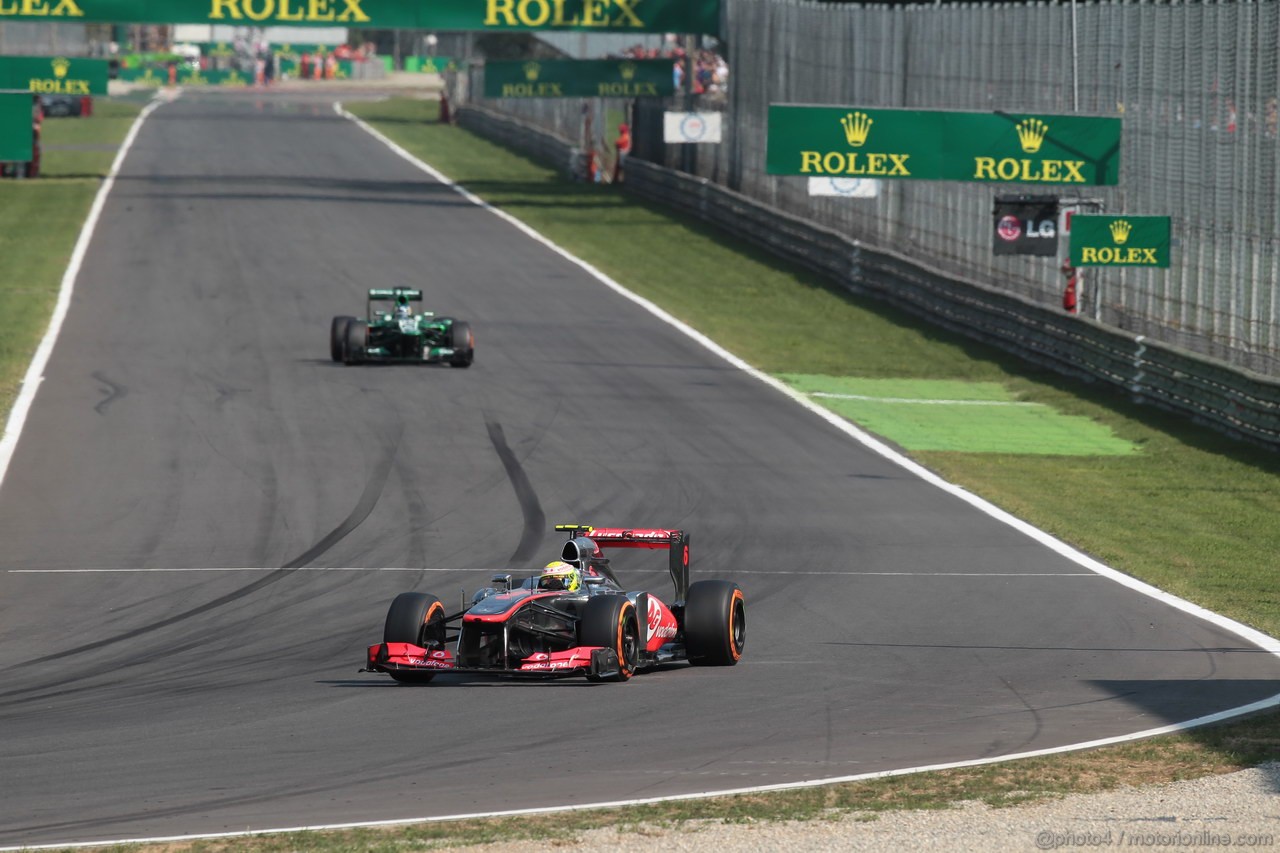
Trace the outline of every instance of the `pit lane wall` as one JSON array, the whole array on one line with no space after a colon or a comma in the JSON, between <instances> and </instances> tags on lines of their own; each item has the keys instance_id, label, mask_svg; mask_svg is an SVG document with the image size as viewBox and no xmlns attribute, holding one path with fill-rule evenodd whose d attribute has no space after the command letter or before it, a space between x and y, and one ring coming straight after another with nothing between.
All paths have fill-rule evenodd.
<instances>
[{"instance_id":1,"label":"pit lane wall","mask_svg":"<svg viewBox=\"0 0 1280 853\"><path fill-rule=\"evenodd\" d=\"M646 199L674 207L836 281L854 294L875 297L933 323L1061 374L1090 382L1102 382L1129 394L1135 402L1154 405L1243 440L1280 450L1280 382L1231 365L1040 305L1019 295L947 274L906 257L880 249L870 249L858 241L720 186L712 181L632 158L627 164L624 189ZM465 128L554 165L568 177L583 175L583 153L563 139L522 121L478 106L466 105L458 109L458 123Z\"/></svg>"}]
</instances>

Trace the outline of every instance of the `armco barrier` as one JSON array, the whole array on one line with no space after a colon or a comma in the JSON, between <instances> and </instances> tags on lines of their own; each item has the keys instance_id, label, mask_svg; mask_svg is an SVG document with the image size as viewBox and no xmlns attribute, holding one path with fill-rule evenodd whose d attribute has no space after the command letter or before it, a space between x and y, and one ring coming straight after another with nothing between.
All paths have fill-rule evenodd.
<instances>
[{"instance_id":1,"label":"armco barrier","mask_svg":"<svg viewBox=\"0 0 1280 853\"><path fill-rule=\"evenodd\" d=\"M585 173L585 159L582 151L550 133L518 120L480 107L466 105L457 109L457 122L461 127L525 153L556 168L563 176L579 181Z\"/></svg>"},{"instance_id":2,"label":"armco barrier","mask_svg":"<svg viewBox=\"0 0 1280 853\"><path fill-rule=\"evenodd\" d=\"M1280 451L1280 382L1103 325L1083 317L1049 309L1011 293L946 275L909 258L860 245L858 241L740 195L710 181L632 158L627 164L625 189L637 195L681 210L835 280L853 292L878 298L929 322L1010 353L1052 371L1090 382L1101 381L1129 394L1136 402L1155 405L1239 438ZM459 124L553 163L580 162L581 153L565 141L513 119L467 105L460 110Z\"/></svg>"}]
</instances>

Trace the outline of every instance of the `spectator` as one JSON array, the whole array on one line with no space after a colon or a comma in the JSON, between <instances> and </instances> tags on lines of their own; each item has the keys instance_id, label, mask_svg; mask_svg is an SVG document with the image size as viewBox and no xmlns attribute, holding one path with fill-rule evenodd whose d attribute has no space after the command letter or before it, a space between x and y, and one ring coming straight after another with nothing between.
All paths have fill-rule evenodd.
<instances>
[{"instance_id":1,"label":"spectator","mask_svg":"<svg viewBox=\"0 0 1280 853\"><path fill-rule=\"evenodd\" d=\"M615 142L616 156L613 183L622 183L624 175L623 171L625 162L631 151L632 145L632 139L628 123L621 123L618 127L618 136Z\"/></svg>"}]
</instances>

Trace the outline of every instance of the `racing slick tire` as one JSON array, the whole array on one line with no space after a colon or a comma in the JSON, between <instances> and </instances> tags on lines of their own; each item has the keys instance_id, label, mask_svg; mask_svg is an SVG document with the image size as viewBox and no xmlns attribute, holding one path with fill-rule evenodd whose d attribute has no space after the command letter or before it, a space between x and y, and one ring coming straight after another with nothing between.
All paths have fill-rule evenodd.
<instances>
[{"instance_id":1,"label":"racing slick tire","mask_svg":"<svg viewBox=\"0 0 1280 853\"><path fill-rule=\"evenodd\" d=\"M348 316L335 316L331 324L330 346L332 362L343 362L345 352L347 327L355 318Z\"/></svg>"},{"instance_id":2,"label":"racing slick tire","mask_svg":"<svg viewBox=\"0 0 1280 853\"><path fill-rule=\"evenodd\" d=\"M619 669L616 674L602 677L588 676L589 681L626 681L634 674L638 661L641 647L640 630L635 607L625 595L603 595L589 598L581 614L579 640L583 646L596 646L612 649L618 655Z\"/></svg>"},{"instance_id":3,"label":"racing slick tire","mask_svg":"<svg viewBox=\"0 0 1280 853\"><path fill-rule=\"evenodd\" d=\"M474 359L474 336L468 323L461 321L454 321L450 328L450 345L455 351L449 362L451 366L464 368L470 366Z\"/></svg>"},{"instance_id":4,"label":"racing slick tire","mask_svg":"<svg viewBox=\"0 0 1280 853\"><path fill-rule=\"evenodd\" d=\"M346 364L359 364L365 360L366 350L368 339L368 322L354 319L347 323L343 359Z\"/></svg>"},{"instance_id":5,"label":"racing slick tire","mask_svg":"<svg viewBox=\"0 0 1280 853\"><path fill-rule=\"evenodd\" d=\"M707 666L730 666L736 664L742 655L745 641L745 600L741 589L732 582L720 580L706 580L693 583L689 588L684 611L686 649L691 664Z\"/></svg>"},{"instance_id":6,"label":"racing slick tire","mask_svg":"<svg viewBox=\"0 0 1280 853\"><path fill-rule=\"evenodd\" d=\"M442 649L445 643L445 612L443 604L436 596L425 593L407 592L398 595L391 604L385 621L383 643L409 643L426 649ZM410 684L421 684L430 682L435 676L436 672L405 671L389 673L395 681Z\"/></svg>"}]
</instances>

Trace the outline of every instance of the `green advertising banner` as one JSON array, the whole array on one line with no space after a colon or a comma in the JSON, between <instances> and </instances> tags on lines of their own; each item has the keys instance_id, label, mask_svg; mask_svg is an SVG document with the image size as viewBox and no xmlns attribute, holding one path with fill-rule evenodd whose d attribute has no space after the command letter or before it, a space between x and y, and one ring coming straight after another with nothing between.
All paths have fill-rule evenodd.
<instances>
[{"instance_id":1,"label":"green advertising banner","mask_svg":"<svg viewBox=\"0 0 1280 853\"><path fill-rule=\"evenodd\" d=\"M283 56L300 57L304 55L326 55L333 52L336 46L316 43L284 43L270 45L271 52L278 57Z\"/></svg>"},{"instance_id":2,"label":"green advertising banner","mask_svg":"<svg viewBox=\"0 0 1280 853\"><path fill-rule=\"evenodd\" d=\"M0 56L0 89L18 89L43 94L63 94L79 96L92 95L106 95L108 91L108 61L104 59L55 57Z\"/></svg>"},{"instance_id":3,"label":"green advertising banner","mask_svg":"<svg viewBox=\"0 0 1280 853\"><path fill-rule=\"evenodd\" d=\"M667 96L675 92L672 60L529 60L525 61L491 61L484 65L484 97L495 98L621 97Z\"/></svg>"},{"instance_id":4,"label":"green advertising banner","mask_svg":"<svg viewBox=\"0 0 1280 853\"><path fill-rule=\"evenodd\" d=\"M605 32L670 32L718 35L720 18L719 0L0 0L0 25L6 21L87 23L220 24L245 27L302 26L460 30L585 30Z\"/></svg>"},{"instance_id":5,"label":"green advertising banner","mask_svg":"<svg viewBox=\"0 0 1280 853\"><path fill-rule=\"evenodd\" d=\"M252 85L254 81L252 74L234 70L204 70L187 67L179 67L177 75L177 84L183 86L220 86L232 88L240 88Z\"/></svg>"},{"instance_id":6,"label":"green advertising banner","mask_svg":"<svg viewBox=\"0 0 1280 853\"><path fill-rule=\"evenodd\" d=\"M1166 268L1170 267L1171 218L1158 216L1121 216L1075 215L1071 218L1070 249L1070 262L1072 266L1136 266Z\"/></svg>"},{"instance_id":7,"label":"green advertising banner","mask_svg":"<svg viewBox=\"0 0 1280 853\"><path fill-rule=\"evenodd\" d=\"M194 45L199 48L203 57L213 57L228 58L236 56L235 46L227 42L195 42Z\"/></svg>"},{"instance_id":8,"label":"green advertising banner","mask_svg":"<svg viewBox=\"0 0 1280 853\"><path fill-rule=\"evenodd\" d=\"M1116 185L1119 180L1121 119L1112 117L1018 113L982 113L820 106L770 105L768 117L766 169L768 174L1062 185Z\"/></svg>"},{"instance_id":9,"label":"green advertising banner","mask_svg":"<svg viewBox=\"0 0 1280 853\"><path fill-rule=\"evenodd\" d=\"M160 87L168 84L168 73L166 69L158 69L151 66L143 68L120 68L118 72L118 79L125 82L136 83L146 86Z\"/></svg>"},{"instance_id":10,"label":"green advertising banner","mask_svg":"<svg viewBox=\"0 0 1280 853\"><path fill-rule=\"evenodd\" d=\"M33 156L33 99L30 93L0 93L0 162L29 162Z\"/></svg>"},{"instance_id":11,"label":"green advertising banner","mask_svg":"<svg viewBox=\"0 0 1280 853\"><path fill-rule=\"evenodd\" d=\"M436 56L427 56L425 57L407 57L405 63L405 70L412 72L441 74L453 70L457 70L458 66L452 57Z\"/></svg>"}]
</instances>

